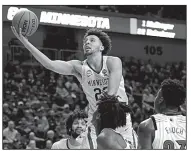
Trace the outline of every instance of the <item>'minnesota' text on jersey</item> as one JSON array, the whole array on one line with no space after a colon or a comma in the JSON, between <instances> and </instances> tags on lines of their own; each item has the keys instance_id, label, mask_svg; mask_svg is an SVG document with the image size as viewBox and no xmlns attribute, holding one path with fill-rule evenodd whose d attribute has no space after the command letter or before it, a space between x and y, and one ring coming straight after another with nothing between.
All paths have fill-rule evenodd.
<instances>
[{"instance_id":1,"label":"'minnesota' text on jersey","mask_svg":"<svg viewBox=\"0 0 191 151\"><path fill-rule=\"evenodd\" d=\"M86 97L89 102L89 109L88 113L89 119L91 119L93 114L97 108L96 106L96 102L99 98L100 94L101 96L102 91L107 91L108 83L110 74L106 64L107 60L107 56L103 56L103 63L101 71L99 73L95 72L88 64L86 59L83 63L82 70L82 80L81 84L84 92L86 95ZM128 99L125 91L124 84L124 79L122 76L120 83L119 88L117 92L117 96L119 96L119 101L122 102L126 102L127 105L128 103Z\"/></svg>"}]
</instances>

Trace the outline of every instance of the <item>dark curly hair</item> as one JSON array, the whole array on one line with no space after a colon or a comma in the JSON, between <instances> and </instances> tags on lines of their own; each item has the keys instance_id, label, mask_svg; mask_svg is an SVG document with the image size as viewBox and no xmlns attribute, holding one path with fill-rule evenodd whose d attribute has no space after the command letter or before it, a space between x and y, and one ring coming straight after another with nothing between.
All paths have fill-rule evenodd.
<instances>
[{"instance_id":1,"label":"dark curly hair","mask_svg":"<svg viewBox=\"0 0 191 151\"><path fill-rule=\"evenodd\" d=\"M123 103L118 101L117 97L113 97L112 99L103 101L102 102L98 104L98 111L100 114L100 130L98 131L102 132L100 131L105 128L109 128L116 129L118 127L127 125L126 124L126 113L131 113L131 110L128 105L124 104Z\"/></svg>"},{"instance_id":2,"label":"dark curly hair","mask_svg":"<svg viewBox=\"0 0 191 151\"><path fill-rule=\"evenodd\" d=\"M186 91L184 87L180 82L179 80L173 79L174 80L170 79L167 79L162 82L161 87L162 95L167 106L169 106L178 107L185 102L186 92Z\"/></svg>"},{"instance_id":3,"label":"dark curly hair","mask_svg":"<svg viewBox=\"0 0 191 151\"><path fill-rule=\"evenodd\" d=\"M76 112L72 112L74 113L72 114L67 118L66 123L66 124L67 133L70 137L72 133L71 128L72 130L72 125L75 119L84 119L88 117L86 113L83 111L74 111Z\"/></svg>"},{"instance_id":4,"label":"dark curly hair","mask_svg":"<svg viewBox=\"0 0 191 151\"><path fill-rule=\"evenodd\" d=\"M92 28L88 30L87 31L84 36L84 40L87 36L92 35L94 35L98 37L101 41L104 47L104 50L102 52L103 55L107 55L110 51L112 46L111 44L111 40L107 33L106 33L101 30L94 28Z\"/></svg>"}]
</instances>

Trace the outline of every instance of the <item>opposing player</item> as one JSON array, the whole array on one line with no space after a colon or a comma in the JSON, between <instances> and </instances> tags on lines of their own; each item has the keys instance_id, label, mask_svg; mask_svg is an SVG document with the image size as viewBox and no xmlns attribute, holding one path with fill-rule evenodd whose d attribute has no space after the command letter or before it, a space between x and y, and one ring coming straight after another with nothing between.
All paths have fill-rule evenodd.
<instances>
[{"instance_id":1,"label":"opposing player","mask_svg":"<svg viewBox=\"0 0 191 151\"><path fill-rule=\"evenodd\" d=\"M162 82L161 87L161 88L158 92L157 96L156 96L154 104L157 114L152 116L148 119L142 122L139 126L138 132L139 144L139 149L186 149L186 117L182 115L182 113L180 109L180 105L184 103L186 94L183 85L177 80L176 80L167 79Z\"/></svg>"},{"instance_id":2,"label":"opposing player","mask_svg":"<svg viewBox=\"0 0 191 151\"><path fill-rule=\"evenodd\" d=\"M82 86L84 92L89 103L88 120L88 124L91 128L91 136L93 139L93 148L97 148L96 142L96 138L95 129L91 123L92 116L96 109L96 102L99 98L103 91L106 91L107 93L106 97L113 96L119 96L119 101L123 102L128 103L128 99L125 91L124 84L124 80L122 76L122 65L121 60L117 57L109 56L105 56L111 49L111 41L109 36L104 32L100 30L96 29L91 29L87 31L84 37L83 42L84 55L88 58L83 61L76 60L66 61L55 60L55 61L51 60L36 48L21 34L21 29L19 35L16 31L14 27L11 27L14 34L43 66L48 69L63 75L74 75L78 79ZM129 141L133 141L132 132L132 125L130 115L128 115L127 120L126 129L128 129L129 135Z\"/></svg>"},{"instance_id":3,"label":"opposing player","mask_svg":"<svg viewBox=\"0 0 191 151\"><path fill-rule=\"evenodd\" d=\"M98 107L96 111L93 116L92 122L94 125L96 129L96 134L98 135L97 140L97 149L136 149L137 147L137 135L134 133L133 137L135 141L134 140L134 144L131 144L131 142L127 140L128 136L128 132L122 127L125 127L126 123L126 114L131 112L131 109L126 105L120 102L119 102L117 97L112 97L114 98L104 99L98 102Z\"/></svg>"},{"instance_id":4,"label":"opposing player","mask_svg":"<svg viewBox=\"0 0 191 151\"><path fill-rule=\"evenodd\" d=\"M87 113L81 111L77 111L75 112L69 116L66 122L67 134L71 137L67 139L61 139L60 141L56 142L53 144L51 149L80 149L81 143L81 141L78 141L77 138L79 135L85 131L87 125L86 124Z\"/></svg>"}]
</instances>

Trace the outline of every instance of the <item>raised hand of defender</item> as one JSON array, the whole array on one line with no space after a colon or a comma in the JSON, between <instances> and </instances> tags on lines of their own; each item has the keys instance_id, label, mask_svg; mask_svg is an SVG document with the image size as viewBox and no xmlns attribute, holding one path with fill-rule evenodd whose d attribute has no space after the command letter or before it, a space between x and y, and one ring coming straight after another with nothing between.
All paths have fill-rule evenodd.
<instances>
[{"instance_id":1,"label":"raised hand of defender","mask_svg":"<svg viewBox=\"0 0 191 151\"><path fill-rule=\"evenodd\" d=\"M11 29L15 36L24 44L26 40L27 41L28 41L27 38L22 35L22 31L20 27L19 32L20 33L17 32L14 26L11 26Z\"/></svg>"}]
</instances>

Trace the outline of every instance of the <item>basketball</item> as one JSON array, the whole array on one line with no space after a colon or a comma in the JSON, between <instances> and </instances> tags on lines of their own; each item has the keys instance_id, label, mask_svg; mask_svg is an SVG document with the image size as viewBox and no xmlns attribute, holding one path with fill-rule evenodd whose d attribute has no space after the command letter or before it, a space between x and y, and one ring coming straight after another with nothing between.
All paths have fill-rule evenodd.
<instances>
[{"instance_id":1,"label":"basketball","mask_svg":"<svg viewBox=\"0 0 191 151\"><path fill-rule=\"evenodd\" d=\"M36 14L29 10L25 9L26 10L21 10L15 14L14 18L13 16L12 24L15 28L18 33L20 28L21 28L22 34L24 36L29 36L33 35L36 31L38 27L39 21L38 23L38 19L36 15Z\"/></svg>"}]
</instances>

